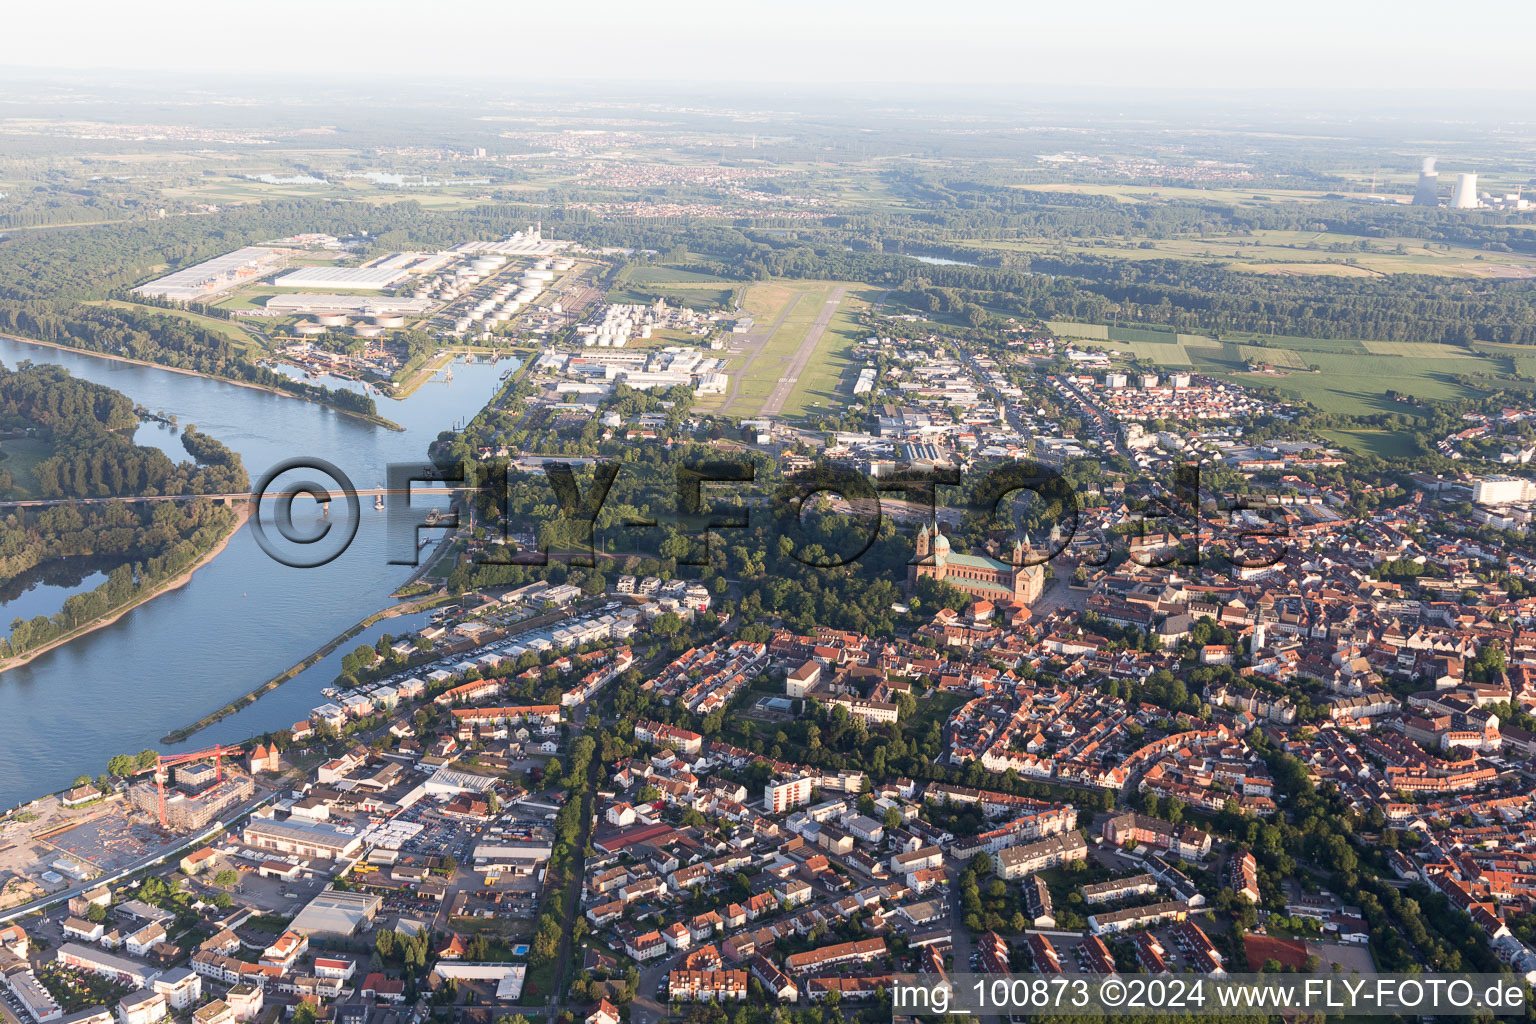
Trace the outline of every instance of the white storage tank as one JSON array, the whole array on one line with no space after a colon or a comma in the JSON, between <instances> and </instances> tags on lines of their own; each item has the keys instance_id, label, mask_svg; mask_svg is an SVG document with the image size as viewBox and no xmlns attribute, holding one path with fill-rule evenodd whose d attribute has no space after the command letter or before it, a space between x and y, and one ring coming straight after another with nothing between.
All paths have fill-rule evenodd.
<instances>
[{"instance_id":1,"label":"white storage tank","mask_svg":"<svg viewBox=\"0 0 1536 1024\"><path fill-rule=\"evenodd\" d=\"M568 259L556 260L552 265L554 270L563 272L571 270L574 266L574 262Z\"/></svg>"},{"instance_id":2,"label":"white storage tank","mask_svg":"<svg viewBox=\"0 0 1536 1024\"><path fill-rule=\"evenodd\" d=\"M320 314L315 317L315 323L323 326L330 327L345 326L348 322L347 317L341 314Z\"/></svg>"},{"instance_id":3,"label":"white storage tank","mask_svg":"<svg viewBox=\"0 0 1536 1024\"><path fill-rule=\"evenodd\" d=\"M405 322L405 317L399 313L385 313L376 315L372 319L374 325L383 328L399 328L404 326Z\"/></svg>"},{"instance_id":4,"label":"white storage tank","mask_svg":"<svg viewBox=\"0 0 1536 1024\"><path fill-rule=\"evenodd\" d=\"M359 337L371 339L381 337L384 332L383 328L363 324L359 324L353 327L354 333Z\"/></svg>"},{"instance_id":5,"label":"white storage tank","mask_svg":"<svg viewBox=\"0 0 1536 1024\"><path fill-rule=\"evenodd\" d=\"M294 333L301 336L314 336L324 334L327 328L319 323L309 322L301 322L294 327Z\"/></svg>"}]
</instances>

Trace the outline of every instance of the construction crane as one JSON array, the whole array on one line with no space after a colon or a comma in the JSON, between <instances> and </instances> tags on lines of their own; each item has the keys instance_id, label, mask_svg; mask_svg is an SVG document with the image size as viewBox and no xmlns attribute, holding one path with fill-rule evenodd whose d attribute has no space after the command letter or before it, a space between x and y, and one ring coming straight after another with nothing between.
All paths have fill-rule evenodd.
<instances>
[{"instance_id":1,"label":"construction crane","mask_svg":"<svg viewBox=\"0 0 1536 1024\"><path fill-rule=\"evenodd\" d=\"M222 758L243 753L240 747L215 746L198 752L173 755L156 754L156 762L155 767L142 769L140 773L153 770L157 791L158 817L161 829L167 828L165 793L165 786L168 776L168 769L180 765L202 761L212 758L215 763L218 781L222 781Z\"/></svg>"}]
</instances>

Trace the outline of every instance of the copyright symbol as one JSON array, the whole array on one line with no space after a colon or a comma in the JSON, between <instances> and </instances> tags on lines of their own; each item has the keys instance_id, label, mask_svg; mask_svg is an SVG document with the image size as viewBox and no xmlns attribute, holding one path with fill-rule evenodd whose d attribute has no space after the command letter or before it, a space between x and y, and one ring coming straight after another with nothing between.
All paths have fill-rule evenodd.
<instances>
[{"instance_id":1,"label":"copyright symbol","mask_svg":"<svg viewBox=\"0 0 1536 1024\"><path fill-rule=\"evenodd\" d=\"M1101 985L1099 994L1101 1003L1107 1007L1118 1007L1124 1002L1127 996L1127 989L1124 983L1113 977L1104 981Z\"/></svg>"},{"instance_id":2,"label":"copyright symbol","mask_svg":"<svg viewBox=\"0 0 1536 1024\"><path fill-rule=\"evenodd\" d=\"M251 519L254 536L261 549L273 560L291 568L315 568L327 564L345 551L355 536L360 522L360 504L353 482L338 467L322 459L300 457L282 461L267 471L253 489ZM317 510L314 529L304 531L294 523L294 501L300 495L306 495L324 509L334 498L332 487L346 504L346 523L329 544L320 545L333 531L335 524L330 513ZM329 486L308 478L275 485L279 477L295 471L307 471L323 474L331 479ZM262 521L262 501L266 497L272 501L271 527L275 527L276 538L268 532L269 526Z\"/></svg>"}]
</instances>

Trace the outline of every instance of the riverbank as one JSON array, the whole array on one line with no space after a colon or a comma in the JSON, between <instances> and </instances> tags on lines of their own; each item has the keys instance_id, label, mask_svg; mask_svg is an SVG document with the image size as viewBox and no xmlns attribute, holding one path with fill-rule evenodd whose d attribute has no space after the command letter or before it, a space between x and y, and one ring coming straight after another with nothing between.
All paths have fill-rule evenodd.
<instances>
[{"instance_id":1,"label":"riverbank","mask_svg":"<svg viewBox=\"0 0 1536 1024\"><path fill-rule=\"evenodd\" d=\"M521 364L529 362L524 354L504 348L495 348L484 346L462 345L442 348L403 381L395 381L389 394L394 400L403 400L410 397L422 386L431 380L458 356L491 357L493 363L502 358L518 360Z\"/></svg>"},{"instance_id":2,"label":"riverbank","mask_svg":"<svg viewBox=\"0 0 1536 1024\"><path fill-rule=\"evenodd\" d=\"M185 727L172 731L161 738L160 742L167 744L180 743L206 728L248 707L261 697L278 688L338 649L341 645L380 621L428 610L454 600L450 594L434 593L424 598L392 605L366 617L336 636L296 664L272 677L250 691Z\"/></svg>"},{"instance_id":3,"label":"riverbank","mask_svg":"<svg viewBox=\"0 0 1536 1024\"><path fill-rule=\"evenodd\" d=\"M115 362L155 369L167 372L206 379L311 403L343 415L394 431L403 432L406 428L382 416L365 414L326 403L305 395L270 386L223 376L78 347L0 332L0 337L24 344L41 346Z\"/></svg>"},{"instance_id":4,"label":"riverbank","mask_svg":"<svg viewBox=\"0 0 1536 1024\"><path fill-rule=\"evenodd\" d=\"M38 648L8 659L0 660L0 674L25 664L58 647L118 621L125 614L157 597L178 589L189 583L196 572L217 557L244 525L249 515L250 507L247 502L235 507L236 521L226 534L182 573L142 594L138 597L101 617L84 624Z\"/></svg>"}]
</instances>

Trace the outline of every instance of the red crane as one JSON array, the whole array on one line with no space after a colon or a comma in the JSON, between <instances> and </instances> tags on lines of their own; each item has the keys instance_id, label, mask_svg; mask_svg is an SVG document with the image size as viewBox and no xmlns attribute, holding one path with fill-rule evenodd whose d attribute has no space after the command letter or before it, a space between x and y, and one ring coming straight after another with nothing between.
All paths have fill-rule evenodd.
<instances>
[{"instance_id":1,"label":"red crane","mask_svg":"<svg viewBox=\"0 0 1536 1024\"><path fill-rule=\"evenodd\" d=\"M240 747L216 746L201 751L174 755L156 754L157 761L153 769L157 790L159 823L162 828L166 828L165 785L168 775L167 769L178 765L191 763L212 758L215 762L218 781L222 781L222 757L242 753ZM147 768L139 773L152 770Z\"/></svg>"}]
</instances>

